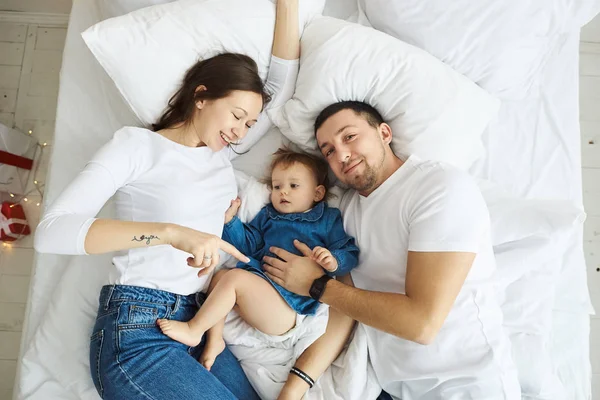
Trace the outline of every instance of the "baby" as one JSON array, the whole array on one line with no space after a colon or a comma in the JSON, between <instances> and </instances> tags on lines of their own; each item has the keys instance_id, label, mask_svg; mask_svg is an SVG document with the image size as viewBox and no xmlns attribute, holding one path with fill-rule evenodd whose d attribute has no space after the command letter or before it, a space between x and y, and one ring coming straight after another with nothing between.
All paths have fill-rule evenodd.
<instances>
[{"instance_id":1,"label":"baby","mask_svg":"<svg viewBox=\"0 0 600 400\"><path fill-rule=\"evenodd\" d=\"M266 334L282 335L295 326L297 314L310 315L315 313L319 305L314 299L292 293L271 280L261 268L261 261L265 255L277 257L268 251L271 246L280 247L292 253L300 254L293 244L295 238L313 249L312 258L329 274L334 276L347 274L357 265L359 251L352 238L345 233L339 209L329 208L324 200L327 194L327 163L316 157L282 148L275 152L271 167L271 178L269 183L271 203L263 208L249 224L243 224L236 215L241 203L239 199L235 199L226 213L223 238L252 259L246 264L239 262L236 269L218 272L212 279L208 297L194 318L186 323L168 320L158 320L159 326L166 335L189 346L195 346L199 344L204 333L208 331L205 351L200 361L208 370L225 347L222 335L225 317L234 308L247 323Z\"/></svg>"}]
</instances>

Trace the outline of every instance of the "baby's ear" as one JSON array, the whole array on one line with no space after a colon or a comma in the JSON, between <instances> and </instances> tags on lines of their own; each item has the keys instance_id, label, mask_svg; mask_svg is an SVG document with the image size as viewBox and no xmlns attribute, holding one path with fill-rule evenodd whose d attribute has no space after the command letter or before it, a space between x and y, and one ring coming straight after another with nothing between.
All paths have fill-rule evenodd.
<instances>
[{"instance_id":1,"label":"baby's ear","mask_svg":"<svg viewBox=\"0 0 600 400\"><path fill-rule=\"evenodd\" d=\"M320 185L318 186L317 187L315 193L314 201L317 202L322 201L326 193L326 189L324 185Z\"/></svg>"}]
</instances>

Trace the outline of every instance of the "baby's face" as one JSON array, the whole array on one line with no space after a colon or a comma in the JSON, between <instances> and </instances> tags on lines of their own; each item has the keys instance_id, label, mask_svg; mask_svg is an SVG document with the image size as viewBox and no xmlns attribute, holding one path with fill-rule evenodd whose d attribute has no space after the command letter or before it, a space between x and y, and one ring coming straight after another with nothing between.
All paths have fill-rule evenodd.
<instances>
[{"instance_id":1,"label":"baby's face","mask_svg":"<svg viewBox=\"0 0 600 400\"><path fill-rule=\"evenodd\" d=\"M272 182L271 201L276 210L282 213L299 213L304 212L312 208L315 202L320 200L322 197L315 178L310 169L303 165L298 163L294 163L286 168L279 166L275 167L272 173Z\"/></svg>"}]
</instances>

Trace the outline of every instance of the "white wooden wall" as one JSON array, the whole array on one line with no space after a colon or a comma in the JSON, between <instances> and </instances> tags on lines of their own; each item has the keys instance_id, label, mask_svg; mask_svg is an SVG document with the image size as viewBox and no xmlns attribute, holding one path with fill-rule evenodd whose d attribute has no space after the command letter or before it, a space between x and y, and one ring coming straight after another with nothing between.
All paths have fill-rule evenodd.
<instances>
[{"instance_id":1,"label":"white wooden wall","mask_svg":"<svg viewBox=\"0 0 600 400\"><path fill-rule=\"evenodd\" d=\"M72 4L72 0L0 0L0 11L15 11L22 12L45 13L52 13L69 14Z\"/></svg>"},{"instance_id":2,"label":"white wooden wall","mask_svg":"<svg viewBox=\"0 0 600 400\"><path fill-rule=\"evenodd\" d=\"M589 288L595 310L600 314L600 15L582 29L580 52L580 91L582 151L584 202L588 218L585 224L584 245L588 270ZM592 369L593 374L592 385L593 399L600 399L600 315L596 315L592 317L590 342Z\"/></svg>"},{"instance_id":3,"label":"white wooden wall","mask_svg":"<svg viewBox=\"0 0 600 400\"><path fill-rule=\"evenodd\" d=\"M39 181L44 183L53 136L55 113L58 89L58 79L67 27L48 27L32 24L0 23L0 121L9 126L15 125L23 131L33 130L33 134L41 143L46 142L50 144L41 160ZM0 247L0 400L11 400L24 316L34 252L32 244L32 235L10 247ZM31 226L36 226L39 220L39 196L28 196L28 202L24 203L25 211Z\"/></svg>"}]
</instances>

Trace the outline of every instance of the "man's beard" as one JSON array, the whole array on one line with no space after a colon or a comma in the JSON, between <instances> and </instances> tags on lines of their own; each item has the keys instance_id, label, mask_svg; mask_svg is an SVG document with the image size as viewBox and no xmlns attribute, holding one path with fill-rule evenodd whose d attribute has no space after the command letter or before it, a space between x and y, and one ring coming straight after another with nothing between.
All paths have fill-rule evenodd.
<instances>
[{"instance_id":1,"label":"man's beard","mask_svg":"<svg viewBox=\"0 0 600 400\"><path fill-rule=\"evenodd\" d=\"M368 191L375 187L377 180L377 170L371 166L365 161L363 161L365 168L364 172L360 175L352 178L346 182L348 186L360 192Z\"/></svg>"},{"instance_id":2,"label":"man's beard","mask_svg":"<svg viewBox=\"0 0 600 400\"><path fill-rule=\"evenodd\" d=\"M364 171L361 175L350 178L345 182L348 186L360 192L371 191L375 189L378 181L379 176L385 160L385 152L382 146L381 162L375 167L374 167L367 163L367 161L363 159Z\"/></svg>"}]
</instances>

